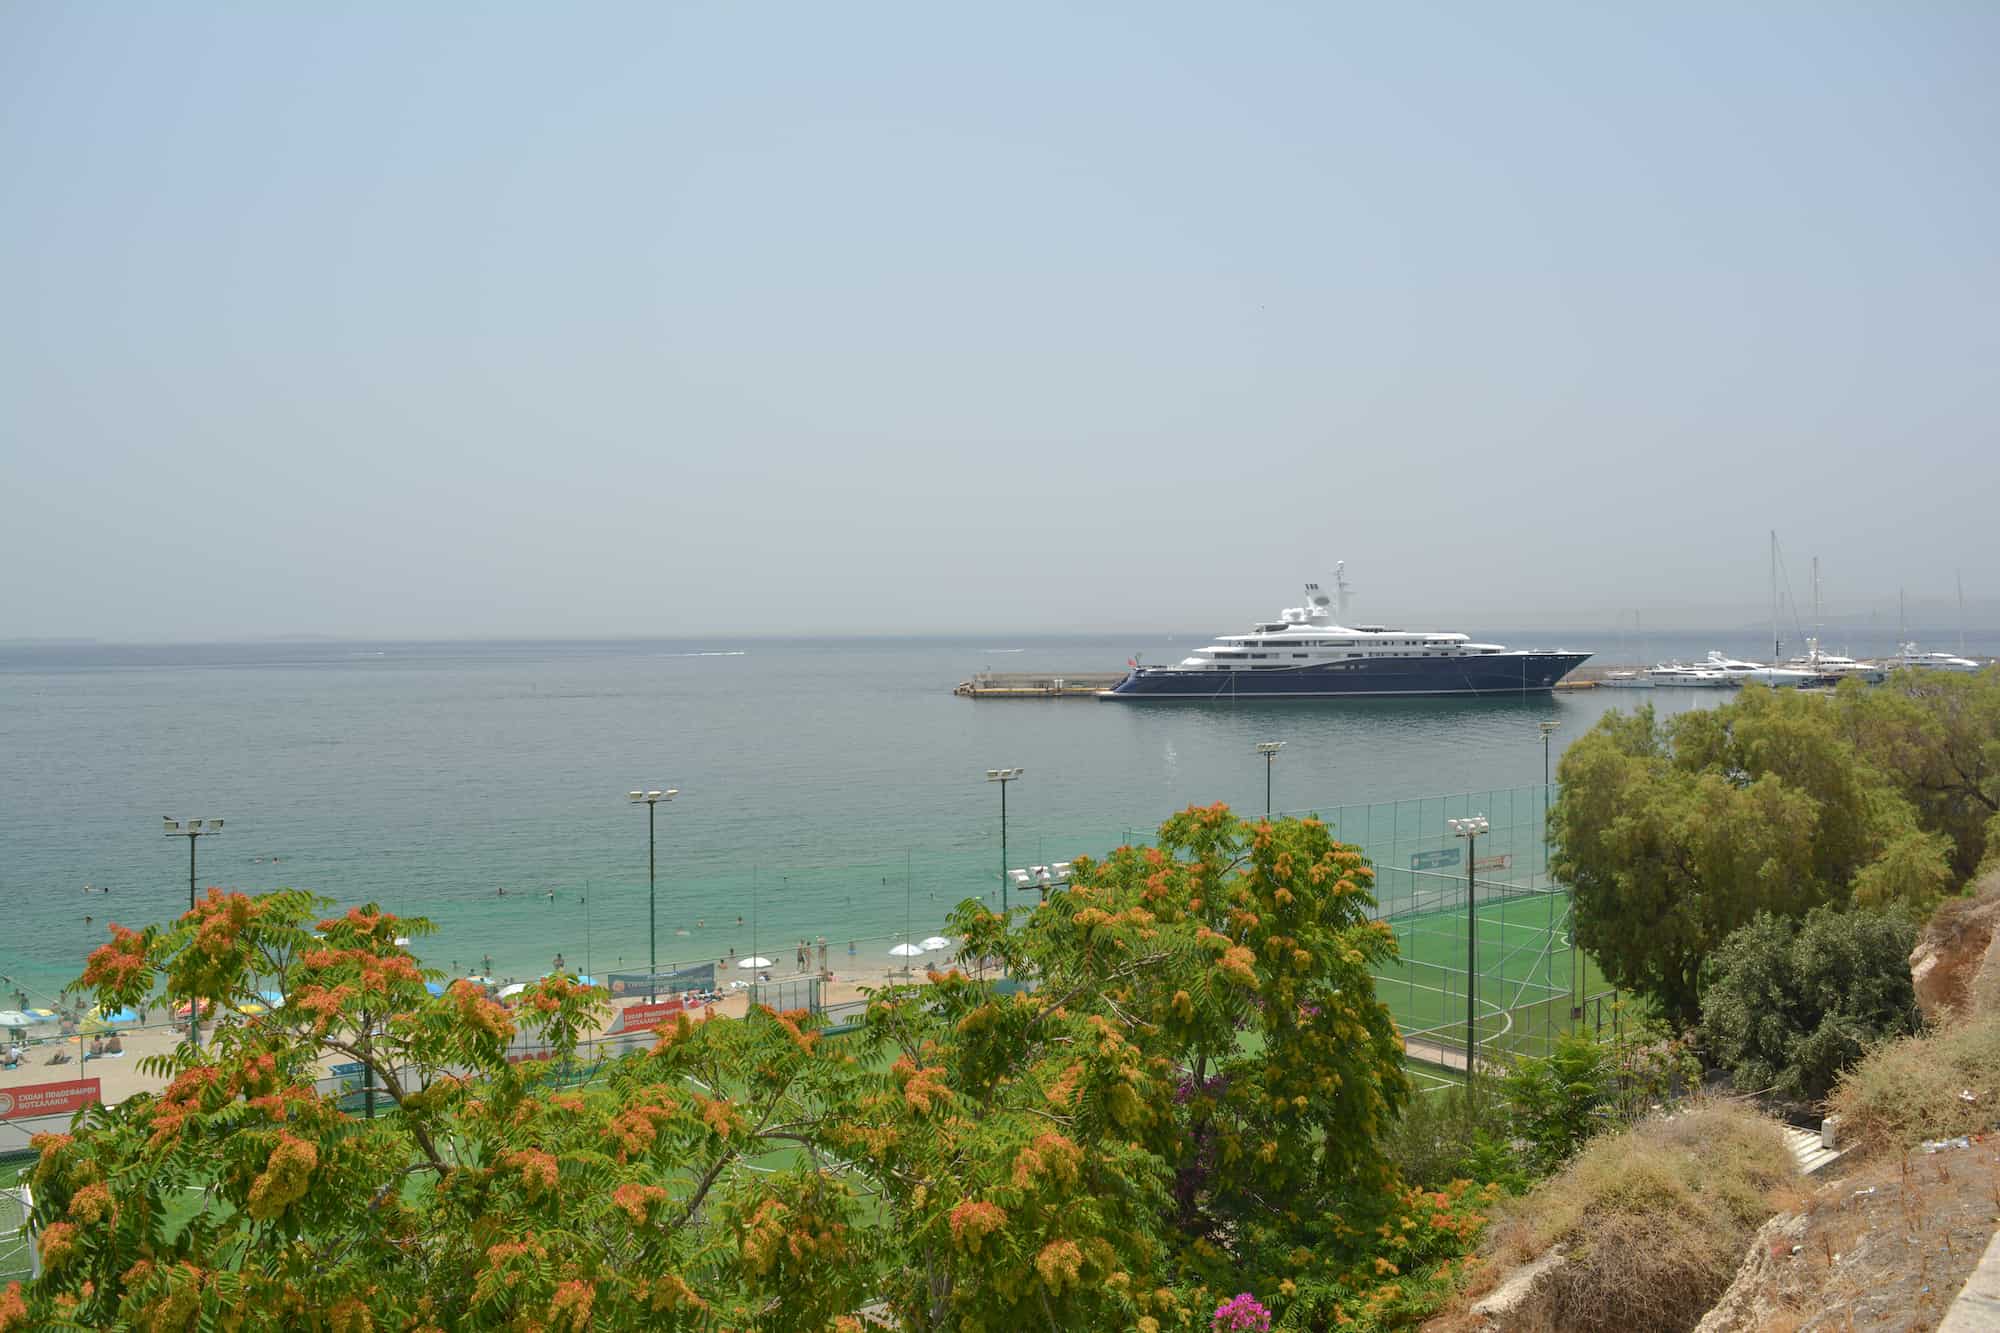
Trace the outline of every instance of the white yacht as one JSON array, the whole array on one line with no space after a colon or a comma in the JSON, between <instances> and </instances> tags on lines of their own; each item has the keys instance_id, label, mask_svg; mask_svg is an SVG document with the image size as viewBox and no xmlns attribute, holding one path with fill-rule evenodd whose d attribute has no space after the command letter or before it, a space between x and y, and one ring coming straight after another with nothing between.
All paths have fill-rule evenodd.
<instances>
[{"instance_id":1,"label":"white yacht","mask_svg":"<svg viewBox=\"0 0 2000 1333\"><path fill-rule=\"evenodd\" d=\"M1884 661L1883 665L1894 670L1906 667L1962 673L1974 673L1983 669L1982 664L1972 659L1943 652L1919 652L1916 642L1903 643L1898 654Z\"/></svg>"}]
</instances>

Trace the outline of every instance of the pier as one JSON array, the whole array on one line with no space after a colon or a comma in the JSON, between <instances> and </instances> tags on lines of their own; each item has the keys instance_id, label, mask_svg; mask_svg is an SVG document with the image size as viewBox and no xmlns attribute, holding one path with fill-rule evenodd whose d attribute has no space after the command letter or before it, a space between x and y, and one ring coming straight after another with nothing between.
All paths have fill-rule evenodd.
<instances>
[{"instance_id":1,"label":"pier","mask_svg":"<svg viewBox=\"0 0 2000 1333\"><path fill-rule=\"evenodd\" d=\"M1052 673L1014 672L982 672L958 684L954 690L954 695L977 699L1014 699L1093 698L1125 678L1126 672L1074 672Z\"/></svg>"}]
</instances>

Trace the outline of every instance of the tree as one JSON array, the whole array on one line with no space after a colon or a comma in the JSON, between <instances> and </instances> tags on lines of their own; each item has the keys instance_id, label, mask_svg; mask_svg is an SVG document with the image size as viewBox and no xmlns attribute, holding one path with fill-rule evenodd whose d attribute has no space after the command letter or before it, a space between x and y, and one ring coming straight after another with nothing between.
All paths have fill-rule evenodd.
<instances>
[{"instance_id":1,"label":"tree","mask_svg":"<svg viewBox=\"0 0 2000 1333\"><path fill-rule=\"evenodd\" d=\"M744 1021L674 1022L644 1054L579 1065L580 1038L606 1015L605 993L551 975L506 1009L465 981L431 997L422 968L396 940L428 929L369 907L314 921L327 904L305 893L210 894L168 929L123 930L93 954L80 984L101 1004L208 1000L219 1018L209 1043L158 1060L166 1091L81 1113L72 1133L41 1137L34 1180L45 1277L0 1299L0 1328L104 1327L853 1329L852 1311L880 1299L906 1330L1204 1327L1220 1295L1252 1289L1274 1304L1306 1285L1319 1311L1381 1296L1376 1261L1433 1264L1477 1227L1463 1197L1419 1211L1380 1155L1376 1133L1408 1097L1396 1035L1369 977L1394 941L1366 916L1368 867L1314 821L1244 824L1218 806L1169 819L1157 848L1078 861L1075 887L1010 923L969 899L954 915L969 957L1002 956L1027 987L947 971L875 994L856 1038L827 1040L806 1014L755 1009ZM313 1082L325 1057L360 1063L382 1090L384 1114L369 1120ZM242 1011L273 980L287 1003L264 1014Z\"/></svg>"},{"instance_id":2,"label":"tree","mask_svg":"<svg viewBox=\"0 0 2000 1333\"><path fill-rule=\"evenodd\" d=\"M1919 828L1951 839L1951 869L1956 880L1968 879L2000 844L2000 669L1990 668L1974 675L1915 670L1898 671L1882 686L1844 685L1838 696L1838 720L1850 745L1890 779L1915 811Z\"/></svg>"},{"instance_id":3,"label":"tree","mask_svg":"<svg viewBox=\"0 0 2000 1333\"><path fill-rule=\"evenodd\" d=\"M1652 998L1671 1022L1687 1026L1698 1019L1704 966L1725 937L1761 913L1797 918L1818 905L1854 901L1923 907L1949 886L1946 842L1920 829L1916 812L1891 780L1861 753L1826 700L1749 686L1731 703L1660 723L1650 708L1606 717L1563 756L1561 793L1549 816L1553 871L1571 885L1578 942L1596 957L1609 980Z\"/></svg>"},{"instance_id":4,"label":"tree","mask_svg":"<svg viewBox=\"0 0 2000 1333\"><path fill-rule=\"evenodd\" d=\"M1731 935L1717 953L1714 977L1703 998L1703 1029L1714 1055L1743 1091L1769 1091L1800 1103L1825 1097L1840 1072L1859 1058L1871 1043L1917 1031L1922 1023L1907 962L1917 933L1913 920L1902 912L1840 911L1822 906L1800 921L1764 914Z\"/></svg>"}]
</instances>

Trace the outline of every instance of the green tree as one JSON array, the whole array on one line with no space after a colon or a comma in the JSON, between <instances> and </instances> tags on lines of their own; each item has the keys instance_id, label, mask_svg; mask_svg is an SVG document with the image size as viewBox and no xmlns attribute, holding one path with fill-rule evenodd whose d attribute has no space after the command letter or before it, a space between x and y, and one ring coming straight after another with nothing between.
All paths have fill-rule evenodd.
<instances>
[{"instance_id":1,"label":"green tree","mask_svg":"<svg viewBox=\"0 0 2000 1333\"><path fill-rule=\"evenodd\" d=\"M1952 875L1959 882L1971 876L2000 844L2000 668L1991 668L1973 675L1914 670L1897 671L1884 685L1866 689L1857 682L1843 687L1838 696L1838 716L1845 736L1856 751L1887 776L1914 809L1919 828L1949 838Z\"/></svg>"},{"instance_id":2,"label":"green tree","mask_svg":"<svg viewBox=\"0 0 2000 1333\"><path fill-rule=\"evenodd\" d=\"M1823 1099L1841 1071L1857 1060L1871 1043L1917 1031L1922 1022L1907 963L1917 930L1911 918L1902 912L1840 911L1822 906L1800 921L1765 914L1733 933L1717 952L1714 976L1703 997L1703 1029L1713 1054L1745 1092L1769 1090L1796 1102Z\"/></svg>"},{"instance_id":3,"label":"green tree","mask_svg":"<svg viewBox=\"0 0 2000 1333\"><path fill-rule=\"evenodd\" d=\"M1868 760L1825 699L1750 686L1728 704L1679 716L1663 726L1648 707L1630 716L1610 714L1566 752L1560 768L1562 791L1549 816L1553 872L1572 886L1578 942L1596 957L1609 980L1653 999L1669 1022L1686 1027L1698 1019L1704 967L1726 937L1761 913L1797 918L1822 903L1927 906L1950 884L1946 842L1921 830L1916 812L1893 780Z\"/></svg>"},{"instance_id":4,"label":"green tree","mask_svg":"<svg viewBox=\"0 0 2000 1333\"><path fill-rule=\"evenodd\" d=\"M580 1066L580 1037L606 1016L607 996L556 975L535 984L509 1010L462 981L435 998L399 937L428 929L369 907L315 921L327 904L304 893L211 894L168 929L122 930L92 956L81 983L101 1004L207 1000L219 1018L206 1045L159 1059L166 1090L80 1114L72 1133L41 1138L34 1182L45 1277L0 1297L0 1332L30 1327L858 1329L851 1312L880 1299L906 1329L1204 1328L1218 1294L1256 1289L1275 1305L1309 1290L1311 1311L1401 1308L1431 1288L1382 1289L1399 1263L1434 1270L1477 1232L1469 1197L1434 1204L1401 1189L1376 1140L1407 1096L1395 1029L1373 994L1370 969L1394 944L1367 916L1369 868L1314 821L1244 824L1218 806L1169 819L1156 848L1079 861L1075 887L1009 923L970 900L955 915L970 957L1003 956L1020 985L950 971L875 994L856 1038L826 1040L806 1015L757 1009L742 1021L675 1022L643 1053ZM384 1113L370 1120L314 1083L326 1058L362 1063L380 1089ZM275 980L287 999L276 1011L243 1012Z\"/></svg>"}]
</instances>

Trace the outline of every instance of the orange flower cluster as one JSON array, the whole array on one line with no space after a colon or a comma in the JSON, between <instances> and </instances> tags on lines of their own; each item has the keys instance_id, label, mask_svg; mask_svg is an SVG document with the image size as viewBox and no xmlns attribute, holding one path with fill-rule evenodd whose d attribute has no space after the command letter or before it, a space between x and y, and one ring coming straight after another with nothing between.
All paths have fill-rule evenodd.
<instances>
[{"instance_id":1,"label":"orange flower cluster","mask_svg":"<svg viewBox=\"0 0 2000 1333\"><path fill-rule=\"evenodd\" d=\"M785 1031L792 1042L802 1053L811 1054L819 1038L819 1032L801 1028L801 1022L810 1016L808 1010L793 1010L781 1012L774 1012L766 1008L765 1012Z\"/></svg>"},{"instance_id":2,"label":"orange flower cluster","mask_svg":"<svg viewBox=\"0 0 2000 1333\"><path fill-rule=\"evenodd\" d=\"M516 1030L513 1022L505 1007L485 997L481 988L468 981L459 980L452 983L447 995L457 1006L458 1018L461 1023L484 1034L496 1042L505 1043L511 1041Z\"/></svg>"},{"instance_id":3,"label":"orange flower cluster","mask_svg":"<svg viewBox=\"0 0 2000 1333\"><path fill-rule=\"evenodd\" d=\"M144 935L113 922L109 927L113 939L89 953L81 980L84 986L107 989L117 993L131 985L148 971L147 947Z\"/></svg>"},{"instance_id":4,"label":"orange flower cluster","mask_svg":"<svg viewBox=\"0 0 2000 1333\"><path fill-rule=\"evenodd\" d=\"M9 1283L0 1296L0 1333L14 1333L28 1328L28 1316L20 1282L15 1281Z\"/></svg>"},{"instance_id":5,"label":"orange flower cluster","mask_svg":"<svg viewBox=\"0 0 2000 1333\"><path fill-rule=\"evenodd\" d=\"M322 1037L338 1018L347 1002L355 996L354 988L344 983L330 988L319 986L307 986L293 993L288 1000L288 1007L314 1015L314 1032Z\"/></svg>"},{"instance_id":6,"label":"orange flower cluster","mask_svg":"<svg viewBox=\"0 0 2000 1333\"><path fill-rule=\"evenodd\" d=\"M614 1190L612 1197L614 1204L629 1215L635 1224L646 1224L652 1209L665 1201L668 1196L666 1189L658 1186L626 1183Z\"/></svg>"},{"instance_id":7,"label":"orange flower cluster","mask_svg":"<svg viewBox=\"0 0 2000 1333\"><path fill-rule=\"evenodd\" d=\"M261 915L262 907L246 895L238 892L224 893L220 888L212 887L181 920L195 919L196 925L195 947L209 959L220 960L234 952L240 935Z\"/></svg>"},{"instance_id":8,"label":"orange flower cluster","mask_svg":"<svg viewBox=\"0 0 2000 1333\"><path fill-rule=\"evenodd\" d=\"M1006 1221L1007 1215L1004 1209L995 1204L984 1201L966 1201L955 1206L948 1215L948 1222L955 1245L969 1253L977 1255L986 1236L999 1231Z\"/></svg>"},{"instance_id":9,"label":"orange flower cluster","mask_svg":"<svg viewBox=\"0 0 2000 1333\"><path fill-rule=\"evenodd\" d=\"M148 1147L157 1148L179 1132L190 1116L200 1110L202 1100L210 1087L220 1079L220 1071L213 1066L196 1066L177 1075L153 1107L151 1121L153 1128Z\"/></svg>"},{"instance_id":10,"label":"orange flower cluster","mask_svg":"<svg viewBox=\"0 0 2000 1333\"><path fill-rule=\"evenodd\" d=\"M1077 1285L1083 1261L1083 1255L1076 1243L1068 1240L1055 1240L1043 1247L1034 1260L1034 1266L1053 1294L1059 1294L1065 1285Z\"/></svg>"},{"instance_id":11,"label":"orange flower cluster","mask_svg":"<svg viewBox=\"0 0 2000 1333\"><path fill-rule=\"evenodd\" d=\"M1012 1172L1013 1183L1023 1189L1031 1187L1037 1176L1045 1173L1054 1180L1065 1185L1074 1184L1079 1177L1083 1155L1081 1149L1065 1135L1055 1131L1048 1131L1038 1136L1017 1155Z\"/></svg>"},{"instance_id":12,"label":"orange flower cluster","mask_svg":"<svg viewBox=\"0 0 2000 1333\"><path fill-rule=\"evenodd\" d=\"M566 1329L578 1333L590 1326L590 1317L594 1299L594 1287L589 1283L579 1279L567 1281L559 1285L550 1303L549 1316L552 1328L559 1330Z\"/></svg>"},{"instance_id":13,"label":"orange flower cluster","mask_svg":"<svg viewBox=\"0 0 2000 1333\"><path fill-rule=\"evenodd\" d=\"M630 1105L609 1123L606 1132L616 1143L615 1156L622 1163L649 1149L662 1129L679 1110L679 1102L655 1092L657 1100L641 1102Z\"/></svg>"},{"instance_id":14,"label":"orange flower cluster","mask_svg":"<svg viewBox=\"0 0 2000 1333\"><path fill-rule=\"evenodd\" d=\"M522 1149L501 1157L501 1165L520 1171L527 1194L532 1201L546 1191L552 1191L556 1188L559 1172L557 1160L553 1155L536 1149Z\"/></svg>"},{"instance_id":15,"label":"orange flower cluster","mask_svg":"<svg viewBox=\"0 0 2000 1333\"><path fill-rule=\"evenodd\" d=\"M931 1066L919 1067L906 1056L898 1059L892 1066L891 1071L901 1089L906 1104L921 1116L951 1101L954 1095L944 1082L944 1068Z\"/></svg>"},{"instance_id":16,"label":"orange flower cluster","mask_svg":"<svg viewBox=\"0 0 2000 1333\"><path fill-rule=\"evenodd\" d=\"M742 1118L735 1105L725 1098L713 1099L697 1095L693 1104L698 1114L719 1138L728 1139L742 1127Z\"/></svg>"},{"instance_id":17,"label":"orange flower cluster","mask_svg":"<svg viewBox=\"0 0 2000 1333\"><path fill-rule=\"evenodd\" d=\"M43 1267L50 1270L58 1268L75 1253L76 1225L65 1222L49 1224L41 1233L40 1250Z\"/></svg>"},{"instance_id":18,"label":"orange flower cluster","mask_svg":"<svg viewBox=\"0 0 2000 1333\"><path fill-rule=\"evenodd\" d=\"M85 1186L72 1196L68 1210L71 1216L86 1224L96 1224L102 1221L116 1220L116 1204L107 1185L97 1182Z\"/></svg>"},{"instance_id":19,"label":"orange flower cluster","mask_svg":"<svg viewBox=\"0 0 2000 1333\"><path fill-rule=\"evenodd\" d=\"M306 1194L311 1173L318 1163L318 1151L311 1143L281 1132L266 1165L266 1170L253 1181L248 1197L248 1210L253 1219L268 1220L276 1217Z\"/></svg>"},{"instance_id":20,"label":"orange flower cluster","mask_svg":"<svg viewBox=\"0 0 2000 1333\"><path fill-rule=\"evenodd\" d=\"M1254 987L1257 983L1255 968L1255 955L1249 948L1239 945L1233 945L1225 950L1217 965L1220 972L1242 985Z\"/></svg>"}]
</instances>

